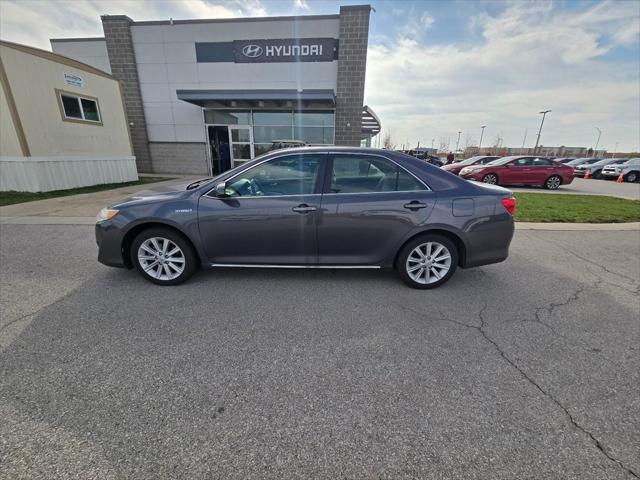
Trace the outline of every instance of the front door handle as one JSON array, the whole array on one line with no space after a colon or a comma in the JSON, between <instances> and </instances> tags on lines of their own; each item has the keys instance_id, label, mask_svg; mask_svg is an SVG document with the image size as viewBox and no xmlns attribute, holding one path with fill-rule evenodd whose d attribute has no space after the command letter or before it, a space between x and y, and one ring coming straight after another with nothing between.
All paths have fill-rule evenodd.
<instances>
[{"instance_id":1,"label":"front door handle","mask_svg":"<svg viewBox=\"0 0 640 480\"><path fill-rule=\"evenodd\" d=\"M291 208L293 211L299 213L306 213L314 211L318 210L317 209L316 207L307 205L303 203L296 207Z\"/></svg>"},{"instance_id":2,"label":"front door handle","mask_svg":"<svg viewBox=\"0 0 640 480\"><path fill-rule=\"evenodd\" d=\"M422 203L417 201L414 201L404 204L404 208L414 211L427 207L427 204Z\"/></svg>"}]
</instances>

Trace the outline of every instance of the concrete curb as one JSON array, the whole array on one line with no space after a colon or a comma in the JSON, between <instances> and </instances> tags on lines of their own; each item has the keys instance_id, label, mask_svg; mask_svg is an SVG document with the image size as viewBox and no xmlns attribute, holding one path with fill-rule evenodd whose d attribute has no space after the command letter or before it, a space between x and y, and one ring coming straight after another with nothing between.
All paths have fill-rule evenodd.
<instances>
[{"instance_id":1,"label":"concrete curb","mask_svg":"<svg viewBox=\"0 0 640 480\"><path fill-rule=\"evenodd\" d=\"M537 230L560 231L640 231L640 222L614 223L545 223L523 222L516 222L515 224L516 230Z\"/></svg>"},{"instance_id":2,"label":"concrete curb","mask_svg":"<svg viewBox=\"0 0 640 480\"><path fill-rule=\"evenodd\" d=\"M548 223L516 222L515 225L516 230L537 230L560 231L640 231L640 222L591 224L587 223ZM0 225L95 225L95 217L73 216L51 216L44 215L40 216L0 217Z\"/></svg>"}]
</instances>

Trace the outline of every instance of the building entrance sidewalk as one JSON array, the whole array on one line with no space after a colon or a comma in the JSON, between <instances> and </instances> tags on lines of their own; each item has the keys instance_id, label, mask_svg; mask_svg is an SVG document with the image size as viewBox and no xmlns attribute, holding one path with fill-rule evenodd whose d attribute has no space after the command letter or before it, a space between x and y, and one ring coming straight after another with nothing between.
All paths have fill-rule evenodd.
<instances>
[{"instance_id":1,"label":"building entrance sidewalk","mask_svg":"<svg viewBox=\"0 0 640 480\"><path fill-rule=\"evenodd\" d=\"M80 194L9 205L0 207L0 224L94 224L97 213L104 207L117 202L125 198L142 191L157 190L163 190L169 185L186 182L201 177L187 176L177 176L173 175L174 179L145 185L135 185L97 192Z\"/></svg>"}]
</instances>

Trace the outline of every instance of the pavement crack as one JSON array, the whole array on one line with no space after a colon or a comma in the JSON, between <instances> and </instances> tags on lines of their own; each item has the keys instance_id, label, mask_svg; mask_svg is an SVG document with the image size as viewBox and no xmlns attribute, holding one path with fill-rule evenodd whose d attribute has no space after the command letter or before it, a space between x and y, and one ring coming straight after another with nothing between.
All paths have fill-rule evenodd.
<instances>
[{"instance_id":1,"label":"pavement crack","mask_svg":"<svg viewBox=\"0 0 640 480\"><path fill-rule=\"evenodd\" d=\"M551 244L563 251L581 260L598 267L608 274L626 279L633 285L637 287L632 290L627 287L610 282L606 283L612 283L612 285L622 288L632 293L637 293L640 287L638 280L634 278L613 270L587 257L585 257L574 252L565 246L552 240L535 235L534 236L538 239Z\"/></svg>"},{"instance_id":2,"label":"pavement crack","mask_svg":"<svg viewBox=\"0 0 640 480\"><path fill-rule=\"evenodd\" d=\"M575 429L583 433L600 452L608 459L616 464L632 476L636 478L640 478L637 472L636 472L610 453L600 440L595 437L593 433L579 423L562 403L538 383L507 355L497 342L488 335L485 328L486 323L484 315L489 306L486 302L478 312L477 316L479 323L478 325L469 324L448 318L442 311L438 310L439 317L430 317L419 311L402 304L394 303L399 308L429 320L451 323L466 328L476 330L484 340L493 346L506 363L518 372L521 377L525 380L560 409ZM586 288L582 284L566 301L554 306L546 307L541 308L552 311L556 308L569 304L577 300L579 296Z\"/></svg>"},{"instance_id":3,"label":"pavement crack","mask_svg":"<svg viewBox=\"0 0 640 480\"><path fill-rule=\"evenodd\" d=\"M625 465L618 459L608 452L604 445L588 430L584 426L580 425L566 407L556 398L549 392L544 389L519 366L514 361L509 358L499 344L488 335L485 330L484 312L488 309L486 303L478 313L478 317L480 321L480 327L475 327L487 342L491 343L505 361L513 368L527 381L546 397L552 401L565 415L569 420L573 426L587 436L598 449L603 454L611 461L615 463L621 468L631 475L636 478L640 477L635 471ZM566 303L570 303L571 300Z\"/></svg>"}]
</instances>

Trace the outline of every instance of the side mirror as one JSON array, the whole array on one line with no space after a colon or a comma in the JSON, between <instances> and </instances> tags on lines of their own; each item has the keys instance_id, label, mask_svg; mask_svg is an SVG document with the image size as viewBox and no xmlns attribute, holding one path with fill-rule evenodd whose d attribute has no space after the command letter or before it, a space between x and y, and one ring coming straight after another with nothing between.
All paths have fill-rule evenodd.
<instances>
[{"instance_id":1,"label":"side mirror","mask_svg":"<svg viewBox=\"0 0 640 480\"><path fill-rule=\"evenodd\" d=\"M226 184L225 182L221 182L216 185L214 190L217 197L225 197L227 196L226 191Z\"/></svg>"}]
</instances>

